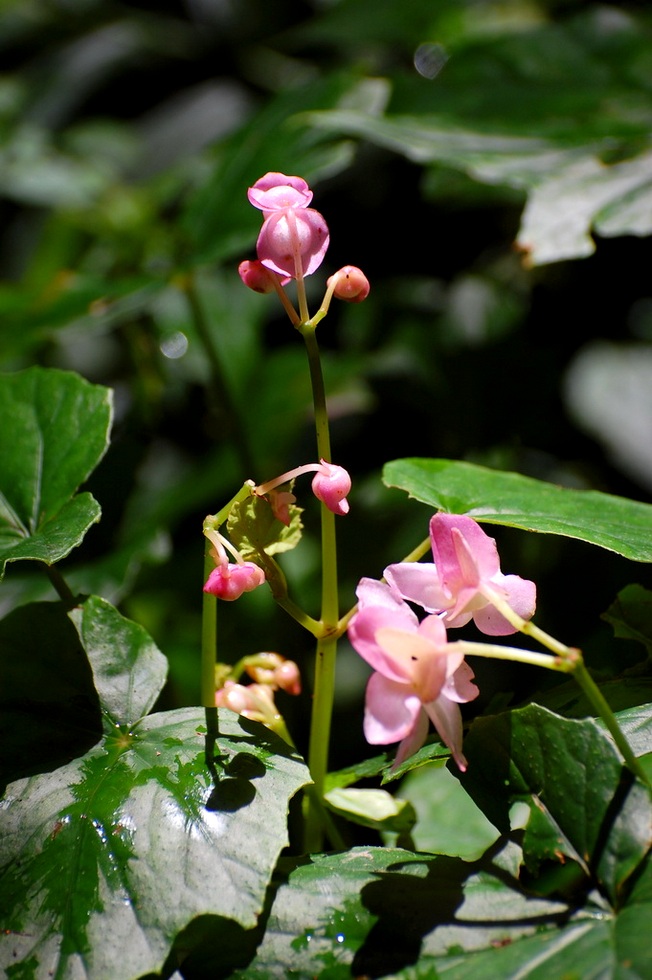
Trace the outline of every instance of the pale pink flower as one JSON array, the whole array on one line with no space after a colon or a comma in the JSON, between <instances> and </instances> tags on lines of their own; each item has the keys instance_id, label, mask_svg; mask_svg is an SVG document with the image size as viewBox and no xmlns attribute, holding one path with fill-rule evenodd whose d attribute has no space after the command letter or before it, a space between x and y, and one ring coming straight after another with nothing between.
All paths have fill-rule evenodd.
<instances>
[{"instance_id":1,"label":"pale pink flower","mask_svg":"<svg viewBox=\"0 0 652 980\"><path fill-rule=\"evenodd\" d=\"M269 172L254 183L248 191L248 199L253 206L267 213L273 211L283 210L287 208L307 208L312 200L313 194L305 180L301 177L291 176L276 172Z\"/></svg>"},{"instance_id":2,"label":"pale pink flower","mask_svg":"<svg viewBox=\"0 0 652 980\"><path fill-rule=\"evenodd\" d=\"M429 616L420 623L412 610L387 584L369 579L362 579L357 590L359 606L349 626L348 634L352 646L374 669L366 690L364 733L371 745L401 742L394 765L398 765L416 751L425 741L430 719L461 771L467 767L462 751L462 719L458 704L474 699L479 692L472 680L473 672L465 662L459 647L448 643L443 622L436 616Z\"/></svg>"},{"instance_id":3,"label":"pale pink flower","mask_svg":"<svg viewBox=\"0 0 652 980\"><path fill-rule=\"evenodd\" d=\"M260 262L267 268L283 277L297 279L315 272L322 262L329 243L329 231L323 216L317 211L308 207L314 195L303 178L270 171L248 189L248 197L251 204L262 211L265 219L257 241L257 252Z\"/></svg>"},{"instance_id":4,"label":"pale pink flower","mask_svg":"<svg viewBox=\"0 0 652 980\"><path fill-rule=\"evenodd\" d=\"M283 210L272 211L263 223L257 242L257 254L263 265L280 275L292 278L298 278L314 273L323 260L329 244L329 231L323 216L316 210L308 208L287 208Z\"/></svg>"},{"instance_id":5,"label":"pale pink flower","mask_svg":"<svg viewBox=\"0 0 652 980\"><path fill-rule=\"evenodd\" d=\"M478 628L487 635L506 635L516 632L516 628L496 609L494 603L504 602L525 621L532 617L536 603L536 585L515 575L502 574L495 540L487 535L476 521L469 516L438 513L430 521L430 534L434 563L400 563L389 566L385 571L385 579L400 596L421 606L429 613L443 613L447 627L461 627L473 619Z\"/></svg>"}]
</instances>

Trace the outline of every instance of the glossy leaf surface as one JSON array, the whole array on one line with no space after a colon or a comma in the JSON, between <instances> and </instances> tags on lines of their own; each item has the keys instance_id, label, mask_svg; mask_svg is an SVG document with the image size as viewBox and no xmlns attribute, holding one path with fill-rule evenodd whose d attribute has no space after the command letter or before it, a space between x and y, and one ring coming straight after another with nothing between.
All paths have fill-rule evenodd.
<instances>
[{"instance_id":1,"label":"glossy leaf surface","mask_svg":"<svg viewBox=\"0 0 652 980\"><path fill-rule=\"evenodd\" d=\"M652 562L652 505L598 492L564 488L515 473L493 470L471 463L438 459L412 458L388 462L383 471L383 480L387 486L401 488L411 496L433 508L451 513L468 514L478 521L515 527L527 530L562 535L591 543L637 561Z\"/></svg>"}]
</instances>

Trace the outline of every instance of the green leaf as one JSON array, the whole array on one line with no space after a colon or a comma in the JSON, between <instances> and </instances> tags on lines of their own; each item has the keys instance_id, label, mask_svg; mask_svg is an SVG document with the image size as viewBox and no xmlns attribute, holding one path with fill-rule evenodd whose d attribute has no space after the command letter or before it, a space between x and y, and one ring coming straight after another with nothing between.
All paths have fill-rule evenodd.
<instances>
[{"instance_id":1,"label":"green leaf","mask_svg":"<svg viewBox=\"0 0 652 980\"><path fill-rule=\"evenodd\" d=\"M291 976L296 980L311 980L316 976L340 980L353 976L436 977L452 955L488 949L540 932L550 937L571 911L565 903L528 897L498 860L470 863L451 858L420 855L402 849L356 848L345 854L313 856L312 862L295 869L277 894L264 939L249 967L232 975L239 980L261 980L278 976ZM599 910L587 909L585 928L589 928ZM491 971L487 976L504 975Z\"/></svg>"},{"instance_id":2,"label":"green leaf","mask_svg":"<svg viewBox=\"0 0 652 980\"><path fill-rule=\"evenodd\" d=\"M302 509L293 504L289 505L290 523L288 527L275 517L269 502L265 497L250 496L242 502L234 506L229 515L227 526L230 539L245 559L250 558L255 559L263 554L271 555L288 551L296 547L301 539L302 529L301 515ZM278 489L286 491L289 485L284 485Z\"/></svg>"},{"instance_id":3,"label":"green leaf","mask_svg":"<svg viewBox=\"0 0 652 980\"><path fill-rule=\"evenodd\" d=\"M386 485L407 491L410 496L432 507L451 513L468 514L478 521L561 535L592 543L636 561L652 562L652 505L594 491L568 489L510 472L496 471L471 463L438 459L413 458L391 461L383 469L383 480Z\"/></svg>"},{"instance_id":4,"label":"green leaf","mask_svg":"<svg viewBox=\"0 0 652 980\"><path fill-rule=\"evenodd\" d=\"M0 377L0 578L7 562L22 559L40 560L50 565L64 557L82 540L89 527L99 519L100 508L89 493L74 494L96 466L107 449L112 413L110 390L87 382L74 373L34 367L18 373Z\"/></svg>"},{"instance_id":5,"label":"green leaf","mask_svg":"<svg viewBox=\"0 0 652 980\"><path fill-rule=\"evenodd\" d=\"M338 788L326 792L324 799L329 809L355 823L382 831L392 832L400 834L408 831L413 827L416 820L414 809L409 801L398 799L383 789L353 788Z\"/></svg>"},{"instance_id":6,"label":"green leaf","mask_svg":"<svg viewBox=\"0 0 652 980\"><path fill-rule=\"evenodd\" d=\"M482 813L449 769L441 764L431 764L423 766L407 775L401 783L397 794L399 798L410 802L416 812L417 822L411 833L412 841L416 850L461 857L465 860L477 860L498 837L498 832Z\"/></svg>"},{"instance_id":7,"label":"green leaf","mask_svg":"<svg viewBox=\"0 0 652 980\"><path fill-rule=\"evenodd\" d=\"M652 592L639 585L634 584L626 587L618 595L616 600L602 616L601 618L611 624L617 637L634 640L642 644L647 648L648 654L652 654Z\"/></svg>"},{"instance_id":8,"label":"green leaf","mask_svg":"<svg viewBox=\"0 0 652 980\"><path fill-rule=\"evenodd\" d=\"M567 720L533 704L526 708L493 717L475 719L465 740L465 752L469 765L467 772L458 776L464 787L499 831L508 832L510 825L509 809L514 801L526 799L534 816L528 825L523 846L526 864L536 874L542 862L574 859L586 875L594 875L615 904L622 899L626 884L652 846L652 800L650 791L626 770L612 741L593 719Z\"/></svg>"},{"instance_id":9,"label":"green leaf","mask_svg":"<svg viewBox=\"0 0 652 980\"><path fill-rule=\"evenodd\" d=\"M88 649L107 725L106 735L89 753L52 773L11 783L3 803L0 849L0 907L8 911L6 939L0 947L0 966L42 975L48 969L62 979L77 976L81 963L88 980L123 980L162 968L171 940L195 916L212 913L253 928L262 909L266 889L282 846L286 845L288 801L309 778L305 766L283 741L261 726L225 711L219 713L218 762L206 761L206 716L200 709L186 708L135 719L134 714L150 705L163 684L162 658L142 629L124 620L102 600L92 599L72 616Z\"/></svg>"},{"instance_id":10,"label":"green leaf","mask_svg":"<svg viewBox=\"0 0 652 980\"><path fill-rule=\"evenodd\" d=\"M93 670L95 685L99 694L108 734L113 734L118 725L133 725L152 708L164 685L167 673L167 661L142 626L125 618L108 601L91 595L85 602L70 613L70 617L76 628ZM116 657L116 649L121 652Z\"/></svg>"}]
</instances>

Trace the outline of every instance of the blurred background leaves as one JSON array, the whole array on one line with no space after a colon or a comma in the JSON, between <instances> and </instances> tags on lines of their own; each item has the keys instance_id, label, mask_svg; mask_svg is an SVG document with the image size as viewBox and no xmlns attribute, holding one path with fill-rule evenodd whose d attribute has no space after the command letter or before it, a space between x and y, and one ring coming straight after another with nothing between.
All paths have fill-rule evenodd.
<instances>
[{"instance_id":1,"label":"blurred background leaves","mask_svg":"<svg viewBox=\"0 0 652 980\"><path fill-rule=\"evenodd\" d=\"M259 482L314 458L309 386L301 342L272 299L250 293L239 283L237 263L252 254L260 217L246 200L246 187L269 169L306 177L331 228L330 254L309 285L315 310L327 275L346 263L360 264L373 284L369 300L357 307L336 306L319 329L332 412L335 459L354 473L350 518L339 523L343 608L353 603L355 582L405 554L426 535L428 510L380 484L382 463L405 456L450 457L648 501L652 482L652 430L647 377L652 339L651 250L652 19L647 4L455 0L196 0L139 3L98 0L1 0L0 22L0 368L9 372L34 364L71 369L116 391L113 445L87 487L102 505L103 519L61 569L75 588L98 591L147 628L171 661L162 707L197 703L203 519L223 506L247 477ZM611 676L637 659L630 651L616 665L610 631L595 621L633 576L629 563L582 544L497 529L506 568L539 582L541 625L586 650L589 663ZM233 661L264 646L296 659L309 674L312 644L259 590L220 617L220 659ZM338 678L335 764L363 753L360 700L367 670L343 643ZM294 596L315 613L319 594L317 547L307 538L283 560ZM496 664L478 666L484 705L529 697L533 677ZM52 598L47 582L21 566L9 570L0 600L3 610L35 598ZM281 705L300 732L308 705ZM316 529L318 511L305 493L306 526ZM635 577L649 587L649 570L640 566Z\"/></svg>"}]
</instances>

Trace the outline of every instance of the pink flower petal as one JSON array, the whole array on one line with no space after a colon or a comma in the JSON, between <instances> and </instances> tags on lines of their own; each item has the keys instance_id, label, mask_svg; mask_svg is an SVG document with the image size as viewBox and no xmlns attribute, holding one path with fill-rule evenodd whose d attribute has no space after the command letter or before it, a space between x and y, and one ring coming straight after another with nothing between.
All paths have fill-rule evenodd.
<instances>
[{"instance_id":1,"label":"pink flower petal","mask_svg":"<svg viewBox=\"0 0 652 980\"><path fill-rule=\"evenodd\" d=\"M422 702L432 700L438 696L447 675L447 659L445 653L445 646L440 650L431 640L417 632L411 632L390 627L384 627L377 630L375 636L376 641L392 667L395 679L404 678ZM382 671L387 677L387 671Z\"/></svg>"},{"instance_id":2,"label":"pink flower petal","mask_svg":"<svg viewBox=\"0 0 652 980\"><path fill-rule=\"evenodd\" d=\"M462 662L449 676L442 688L441 695L449 700L459 703L466 703L476 698L479 694L479 690L476 684L473 683L474 673L472 669L466 662Z\"/></svg>"},{"instance_id":3,"label":"pink flower petal","mask_svg":"<svg viewBox=\"0 0 652 980\"><path fill-rule=\"evenodd\" d=\"M388 566L385 570L384 575L387 581L393 589L405 599L415 602L431 613L438 613L453 606L454 600L450 592L442 586L436 565L431 563L411 562L403 562Z\"/></svg>"},{"instance_id":4,"label":"pink flower petal","mask_svg":"<svg viewBox=\"0 0 652 980\"><path fill-rule=\"evenodd\" d=\"M367 606L353 617L349 625L348 636L352 645L360 656L375 669L391 680L405 684L409 683L409 678L402 663L394 658L379 645L376 637L377 631L383 628L394 628L415 634L418 620L406 604L403 609L397 611L381 606Z\"/></svg>"},{"instance_id":5,"label":"pink flower petal","mask_svg":"<svg viewBox=\"0 0 652 980\"><path fill-rule=\"evenodd\" d=\"M449 749L460 771L464 772L467 767L467 762L462 752L463 733L461 712L457 704L442 695L437 699L423 706L443 742Z\"/></svg>"},{"instance_id":6,"label":"pink flower petal","mask_svg":"<svg viewBox=\"0 0 652 980\"><path fill-rule=\"evenodd\" d=\"M406 690L405 686L394 682L375 672L369 679L366 690L364 725L364 736L370 744L387 744L401 740L410 734L421 709L421 703L418 697Z\"/></svg>"},{"instance_id":7,"label":"pink flower petal","mask_svg":"<svg viewBox=\"0 0 652 980\"><path fill-rule=\"evenodd\" d=\"M322 262L329 244L329 232L325 221L321 214L314 209L306 208L301 209L288 208L282 210L271 212L262 225L257 242L257 254L263 265L281 275L293 278L297 277L297 265L305 276L313 274Z\"/></svg>"},{"instance_id":8,"label":"pink flower petal","mask_svg":"<svg viewBox=\"0 0 652 980\"><path fill-rule=\"evenodd\" d=\"M393 764L391 769L396 769L401 763L414 754L424 743L428 734L429 724L429 719L425 711L420 710L413 727L412 731L401 741Z\"/></svg>"},{"instance_id":9,"label":"pink flower petal","mask_svg":"<svg viewBox=\"0 0 652 980\"><path fill-rule=\"evenodd\" d=\"M313 195L307 183L302 177L290 176L276 172L269 172L257 181L248 191L248 199L253 206L265 211L275 211L290 207L295 208L306 208L311 202Z\"/></svg>"}]
</instances>

